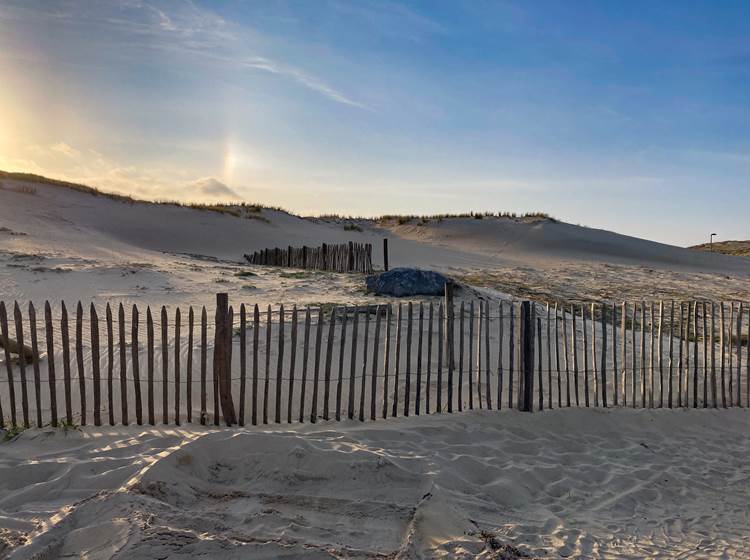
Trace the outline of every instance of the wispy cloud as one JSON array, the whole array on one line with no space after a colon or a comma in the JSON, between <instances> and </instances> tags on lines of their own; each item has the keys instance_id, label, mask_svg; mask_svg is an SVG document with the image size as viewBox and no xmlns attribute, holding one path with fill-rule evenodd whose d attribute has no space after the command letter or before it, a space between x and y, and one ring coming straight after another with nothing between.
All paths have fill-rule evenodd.
<instances>
[{"instance_id":1,"label":"wispy cloud","mask_svg":"<svg viewBox=\"0 0 750 560\"><path fill-rule=\"evenodd\" d=\"M361 109L368 109L365 105L311 72L270 56L264 52L262 35L250 26L227 20L212 11L199 6L190 0L162 0L158 1L120 0L114 4L85 1L64 4L52 10L44 3L34 0L20 3L10 0L7 6L0 6L0 19L41 22L54 26L85 27L87 41L95 41L97 37L108 45L114 44L122 57L129 51L138 55L144 50L155 50L188 57L192 60L204 60L241 68L263 71L288 79L310 91L337 103ZM91 29L97 29L102 33L92 34Z\"/></svg>"}]
</instances>

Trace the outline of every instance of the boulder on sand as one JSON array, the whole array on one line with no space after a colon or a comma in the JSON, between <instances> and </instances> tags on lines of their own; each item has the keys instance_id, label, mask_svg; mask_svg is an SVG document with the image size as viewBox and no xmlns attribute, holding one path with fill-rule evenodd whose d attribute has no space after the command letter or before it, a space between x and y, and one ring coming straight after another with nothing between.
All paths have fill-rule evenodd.
<instances>
[{"instance_id":1,"label":"boulder on sand","mask_svg":"<svg viewBox=\"0 0 750 560\"><path fill-rule=\"evenodd\" d=\"M380 295L388 295L398 297L420 295L443 295L446 282L450 282L449 278L437 272L412 268L395 268L389 271L367 276L366 281L366 287L368 291Z\"/></svg>"}]
</instances>

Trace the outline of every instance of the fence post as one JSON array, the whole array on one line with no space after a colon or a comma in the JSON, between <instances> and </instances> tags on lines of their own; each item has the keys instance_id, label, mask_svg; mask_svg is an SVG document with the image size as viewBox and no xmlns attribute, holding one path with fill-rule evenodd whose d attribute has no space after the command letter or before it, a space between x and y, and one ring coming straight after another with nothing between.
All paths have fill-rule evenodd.
<instances>
[{"instance_id":1,"label":"fence post","mask_svg":"<svg viewBox=\"0 0 750 560\"><path fill-rule=\"evenodd\" d=\"M216 299L215 334L214 357L213 362L214 374L218 379L221 407L225 422L229 426L237 422L231 394L231 372L229 368L229 346L232 342L232 334L228 322L229 313L227 293L218 293Z\"/></svg>"},{"instance_id":2,"label":"fence post","mask_svg":"<svg viewBox=\"0 0 750 560\"><path fill-rule=\"evenodd\" d=\"M353 242L349 240L348 245L348 263L347 270L351 273L354 269L355 260L354 257L354 251Z\"/></svg>"},{"instance_id":3,"label":"fence post","mask_svg":"<svg viewBox=\"0 0 750 560\"><path fill-rule=\"evenodd\" d=\"M389 270L388 255L388 239L384 237L383 242L383 254L384 270L387 271Z\"/></svg>"},{"instance_id":4,"label":"fence post","mask_svg":"<svg viewBox=\"0 0 750 560\"><path fill-rule=\"evenodd\" d=\"M522 361L522 381L523 385L521 411L533 412L534 358L534 308L531 301L523 301L521 308L521 319L522 349L521 357Z\"/></svg>"}]
</instances>

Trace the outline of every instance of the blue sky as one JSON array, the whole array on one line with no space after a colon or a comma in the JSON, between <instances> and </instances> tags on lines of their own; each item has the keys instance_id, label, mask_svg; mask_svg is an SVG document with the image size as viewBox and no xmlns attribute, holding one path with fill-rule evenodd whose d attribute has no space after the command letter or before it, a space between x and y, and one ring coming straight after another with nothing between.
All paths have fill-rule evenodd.
<instances>
[{"instance_id":1,"label":"blue sky","mask_svg":"<svg viewBox=\"0 0 750 560\"><path fill-rule=\"evenodd\" d=\"M159 0L83 1L0 0L0 168L45 173L147 198L204 200L224 196L281 205L302 213L336 212L363 215L481 210L546 211L564 220L678 244L700 243L714 230L723 239L750 237L750 2L467 1L383 2L336 0L271 2Z\"/></svg>"}]
</instances>

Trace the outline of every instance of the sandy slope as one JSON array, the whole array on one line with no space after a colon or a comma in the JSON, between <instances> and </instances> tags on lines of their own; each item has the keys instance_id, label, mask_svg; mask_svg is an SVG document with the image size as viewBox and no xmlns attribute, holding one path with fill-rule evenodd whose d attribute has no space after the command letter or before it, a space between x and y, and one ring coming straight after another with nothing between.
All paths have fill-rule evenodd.
<instances>
[{"instance_id":1,"label":"sandy slope","mask_svg":"<svg viewBox=\"0 0 750 560\"><path fill-rule=\"evenodd\" d=\"M4 537L6 542L29 545L17 548L10 558L29 558L46 550L46 559L86 553L88 558L192 558L198 556L230 558L451 557L493 557L493 546L512 545L535 557L640 558L738 558L750 555L748 504L750 469L746 460L750 447L747 411L689 411L570 410L539 413L469 413L395 420L368 424L347 423L280 429L207 432L135 429L87 430L65 436L31 430L4 447L0 462Z\"/></svg>"},{"instance_id":2,"label":"sandy slope","mask_svg":"<svg viewBox=\"0 0 750 560\"><path fill-rule=\"evenodd\" d=\"M256 267L257 277L242 278L235 275L248 267L241 264L243 253L267 247L351 241L373 242L375 265L382 263L381 238L388 235L391 266L414 265L442 270L475 284L512 294L542 298L699 298L750 299L750 259L688 250L603 231L550 221L527 221L502 218L435 220L409 223L360 221L363 232L345 231L342 224L303 219L278 211L264 210L257 219L246 219L170 205L130 204L54 186L5 180L0 195L0 291L5 299L34 300L87 297L162 304L181 303L210 303L214 292L227 290L235 298L267 303L309 303L336 297L338 302L363 302L360 279L323 274L297 282L284 272ZM23 185L35 188L35 194L17 192Z\"/></svg>"}]
</instances>

